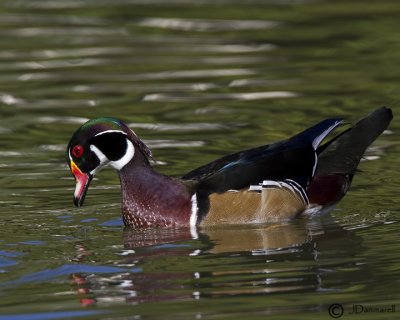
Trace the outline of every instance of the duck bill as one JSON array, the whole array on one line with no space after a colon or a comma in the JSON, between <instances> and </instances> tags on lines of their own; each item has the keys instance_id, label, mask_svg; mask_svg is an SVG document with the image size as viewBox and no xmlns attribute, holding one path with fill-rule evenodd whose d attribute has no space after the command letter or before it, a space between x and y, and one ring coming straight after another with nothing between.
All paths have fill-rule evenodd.
<instances>
[{"instance_id":1,"label":"duck bill","mask_svg":"<svg viewBox=\"0 0 400 320\"><path fill-rule=\"evenodd\" d=\"M76 181L76 186L74 194L74 204L77 208L82 206L88 189L93 176L88 173L83 173L73 161L71 161L70 164L71 171Z\"/></svg>"}]
</instances>

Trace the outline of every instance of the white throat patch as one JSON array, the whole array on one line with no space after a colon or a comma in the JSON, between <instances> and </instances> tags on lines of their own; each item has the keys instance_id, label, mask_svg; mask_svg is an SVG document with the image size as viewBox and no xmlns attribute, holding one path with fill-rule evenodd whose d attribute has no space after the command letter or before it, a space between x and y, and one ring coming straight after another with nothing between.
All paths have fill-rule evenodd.
<instances>
[{"instance_id":1,"label":"white throat patch","mask_svg":"<svg viewBox=\"0 0 400 320\"><path fill-rule=\"evenodd\" d=\"M128 163L130 162L133 157L135 153L135 149L132 142L127 138L126 137L127 147L126 151L123 157L118 160L112 161L110 161L100 149L94 145L90 145L90 148L92 152L96 155L100 162L100 165L89 173L93 175L98 172L100 168L108 164L115 169L119 171L120 170ZM116 130L109 130L100 133L96 135L96 136L111 132L118 132L123 134L126 135L124 132Z\"/></svg>"}]
</instances>

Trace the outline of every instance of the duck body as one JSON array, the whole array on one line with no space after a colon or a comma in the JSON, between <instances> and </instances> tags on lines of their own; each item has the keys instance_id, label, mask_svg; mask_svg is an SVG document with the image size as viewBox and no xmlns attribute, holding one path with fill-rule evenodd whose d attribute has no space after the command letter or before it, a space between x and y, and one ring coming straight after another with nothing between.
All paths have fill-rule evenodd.
<instances>
[{"instance_id":1,"label":"duck body","mask_svg":"<svg viewBox=\"0 0 400 320\"><path fill-rule=\"evenodd\" d=\"M122 188L122 208L124 225L138 227L157 227L188 226L190 223L190 219L192 207L192 192L179 180L163 175L148 167L142 168L140 171L132 165L128 164L121 171L119 175Z\"/></svg>"},{"instance_id":2,"label":"duck body","mask_svg":"<svg viewBox=\"0 0 400 320\"><path fill-rule=\"evenodd\" d=\"M358 165L366 149L383 131L388 125L393 117L390 108L380 108L358 122L354 126L321 145L322 141L334 130L343 124L342 119L327 119L286 140L272 144L242 151L223 157L190 172L179 178L168 177L157 172L150 164L152 152L136 135L133 131L120 121L112 118L100 118L91 120L85 124L73 135L67 149L67 161L77 182L73 201L78 206L82 205L91 180L100 168L108 164L119 172L122 194L122 216L126 226L138 228L144 227L209 226L224 224L260 223L282 221L293 219L309 208L321 208L334 205L346 194Z\"/></svg>"}]
</instances>

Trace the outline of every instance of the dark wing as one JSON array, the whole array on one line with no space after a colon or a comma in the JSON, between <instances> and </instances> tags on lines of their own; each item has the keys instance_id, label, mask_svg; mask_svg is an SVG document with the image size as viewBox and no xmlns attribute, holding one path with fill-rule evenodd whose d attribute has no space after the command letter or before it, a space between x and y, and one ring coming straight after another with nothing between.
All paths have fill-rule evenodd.
<instances>
[{"instance_id":1,"label":"dark wing","mask_svg":"<svg viewBox=\"0 0 400 320\"><path fill-rule=\"evenodd\" d=\"M197 182L197 189L205 191L209 194L215 192L223 192L231 189L238 190L249 187L251 185L257 185L264 180L278 180L291 179L297 182L305 188L309 180L313 176L316 166L316 150L320 143L328 134L342 123L341 119L327 119L287 140L269 145L243 151L226 156L190 172L181 178L185 180L193 180Z\"/></svg>"}]
</instances>

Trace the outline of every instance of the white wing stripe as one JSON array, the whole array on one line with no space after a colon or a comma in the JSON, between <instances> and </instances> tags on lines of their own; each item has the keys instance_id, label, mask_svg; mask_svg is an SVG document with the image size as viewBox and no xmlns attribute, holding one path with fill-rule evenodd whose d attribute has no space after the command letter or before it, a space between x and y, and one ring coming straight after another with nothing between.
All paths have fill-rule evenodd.
<instances>
[{"instance_id":1,"label":"white wing stripe","mask_svg":"<svg viewBox=\"0 0 400 320\"><path fill-rule=\"evenodd\" d=\"M328 128L314 139L312 143L314 150L316 150L322 141L332 130L338 126L343 123L343 120L337 120L339 121L335 121L335 123L331 126Z\"/></svg>"},{"instance_id":2,"label":"white wing stripe","mask_svg":"<svg viewBox=\"0 0 400 320\"><path fill-rule=\"evenodd\" d=\"M304 189L300 184L293 180L289 179L286 179L283 181L265 180L261 183L258 185L250 185L249 189L247 190L252 191L260 192L263 188L264 189L285 188L289 190L293 193L299 195L305 204L309 204L309 200L307 195Z\"/></svg>"}]
</instances>

